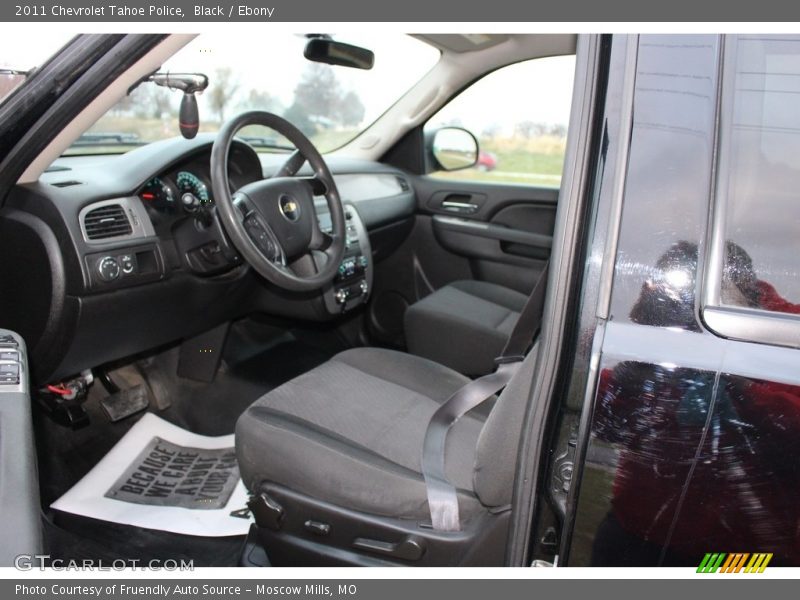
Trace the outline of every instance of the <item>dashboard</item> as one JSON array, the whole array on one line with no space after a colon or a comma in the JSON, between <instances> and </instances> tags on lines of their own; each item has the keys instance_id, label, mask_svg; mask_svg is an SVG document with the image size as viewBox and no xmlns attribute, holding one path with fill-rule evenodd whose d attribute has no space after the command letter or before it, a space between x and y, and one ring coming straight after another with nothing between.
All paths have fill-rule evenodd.
<instances>
[{"instance_id":1,"label":"dashboard","mask_svg":"<svg viewBox=\"0 0 800 600\"><path fill-rule=\"evenodd\" d=\"M11 294L0 294L0 308L4 322L24 336L29 345L34 381L47 381L196 335L226 321L257 312L290 319L324 321L361 306L368 300L375 262L401 244L410 232L417 200L403 172L381 163L326 156L346 209L348 246L336 280L314 293L291 293L270 285L245 264L231 246L217 219L204 219L216 210L210 175L210 156L214 135L200 134L193 140L178 138L152 143L122 155L61 157L34 183L15 186L0 213L0 277ZM237 140L232 144L228 167L232 190L276 173L286 159L286 154L257 154L249 145ZM324 198L314 199L321 228L329 228L330 219Z\"/></svg>"}]
</instances>

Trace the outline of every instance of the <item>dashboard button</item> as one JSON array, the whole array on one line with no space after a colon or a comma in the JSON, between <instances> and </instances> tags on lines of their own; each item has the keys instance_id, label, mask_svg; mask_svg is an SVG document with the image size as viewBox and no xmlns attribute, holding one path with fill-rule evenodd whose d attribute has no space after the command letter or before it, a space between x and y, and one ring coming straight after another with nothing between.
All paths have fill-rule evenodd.
<instances>
[{"instance_id":1,"label":"dashboard button","mask_svg":"<svg viewBox=\"0 0 800 600\"><path fill-rule=\"evenodd\" d=\"M121 255L119 259L121 266L122 272L126 274L130 274L134 272L135 268L133 257L130 255Z\"/></svg>"},{"instance_id":2,"label":"dashboard button","mask_svg":"<svg viewBox=\"0 0 800 600\"><path fill-rule=\"evenodd\" d=\"M101 279L106 282L111 282L119 277L121 270L119 262L114 257L106 256L98 261L97 267L98 273Z\"/></svg>"}]
</instances>

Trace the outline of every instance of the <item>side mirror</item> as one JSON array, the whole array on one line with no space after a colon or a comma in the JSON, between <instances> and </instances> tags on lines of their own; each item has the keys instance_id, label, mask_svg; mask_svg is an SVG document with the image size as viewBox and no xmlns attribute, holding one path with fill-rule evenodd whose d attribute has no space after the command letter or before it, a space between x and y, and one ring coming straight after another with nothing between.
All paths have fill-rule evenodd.
<instances>
[{"instance_id":1,"label":"side mirror","mask_svg":"<svg viewBox=\"0 0 800 600\"><path fill-rule=\"evenodd\" d=\"M326 37L312 37L307 41L304 51L305 58L311 61L324 63L337 66L356 68L368 70L374 66L374 53L367 49L333 40Z\"/></svg>"},{"instance_id":2,"label":"side mirror","mask_svg":"<svg viewBox=\"0 0 800 600\"><path fill-rule=\"evenodd\" d=\"M473 134L465 129L457 127L445 127L435 131L430 139L430 153L439 169L447 171L454 171L472 167L478 162L479 149L477 140Z\"/></svg>"}]
</instances>

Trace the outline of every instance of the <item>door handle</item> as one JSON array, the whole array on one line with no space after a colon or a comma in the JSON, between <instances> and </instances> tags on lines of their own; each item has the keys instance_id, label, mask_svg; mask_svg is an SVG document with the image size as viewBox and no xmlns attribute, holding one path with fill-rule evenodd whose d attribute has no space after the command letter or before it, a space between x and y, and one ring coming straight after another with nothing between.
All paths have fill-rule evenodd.
<instances>
[{"instance_id":1,"label":"door handle","mask_svg":"<svg viewBox=\"0 0 800 600\"><path fill-rule=\"evenodd\" d=\"M434 212L440 211L463 215L473 215L479 213L486 199L486 195L481 193L451 190L442 190L434 193L427 201L427 207Z\"/></svg>"},{"instance_id":2,"label":"door handle","mask_svg":"<svg viewBox=\"0 0 800 600\"><path fill-rule=\"evenodd\" d=\"M444 200L441 204L442 209L451 212L466 214L471 214L476 212L479 208L477 204L452 200Z\"/></svg>"}]
</instances>

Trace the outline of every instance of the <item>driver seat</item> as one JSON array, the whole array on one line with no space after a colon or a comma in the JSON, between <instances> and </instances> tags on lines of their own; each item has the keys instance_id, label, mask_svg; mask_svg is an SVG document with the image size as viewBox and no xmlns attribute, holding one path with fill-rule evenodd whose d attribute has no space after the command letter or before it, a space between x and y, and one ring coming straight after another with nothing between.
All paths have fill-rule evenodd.
<instances>
[{"instance_id":1,"label":"driver seat","mask_svg":"<svg viewBox=\"0 0 800 600\"><path fill-rule=\"evenodd\" d=\"M376 565L399 564L434 566L503 564L518 444L537 353L535 345L503 392L462 417L448 433L446 449L446 474L457 489L462 529L454 533L432 530L420 460L429 419L441 404L470 380L449 368L420 357L386 349L358 348L337 354L331 360L264 395L243 413L236 425L236 450L243 482L254 496L251 505L260 541L273 565Z\"/></svg>"}]
</instances>

